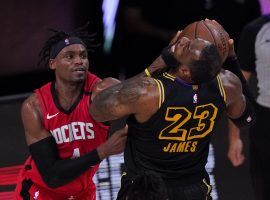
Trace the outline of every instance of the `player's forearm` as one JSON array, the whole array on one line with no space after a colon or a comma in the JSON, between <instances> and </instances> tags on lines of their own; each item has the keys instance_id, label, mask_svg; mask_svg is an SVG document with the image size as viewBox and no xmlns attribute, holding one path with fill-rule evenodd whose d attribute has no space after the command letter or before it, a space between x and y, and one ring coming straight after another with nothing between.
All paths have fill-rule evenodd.
<instances>
[{"instance_id":1,"label":"player's forearm","mask_svg":"<svg viewBox=\"0 0 270 200\"><path fill-rule=\"evenodd\" d=\"M97 121L101 122L113 120L121 117L122 116L114 115L120 111L116 109L118 109L118 105L119 99L118 101L119 92L122 86L122 83L119 84L114 86L106 89L100 92L95 98L90 106L89 111L92 117Z\"/></svg>"},{"instance_id":2,"label":"player's forearm","mask_svg":"<svg viewBox=\"0 0 270 200\"><path fill-rule=\"evenodd\" d=\"M243 93L253 104L254 100L254 97L251 91L243 74L241 70L240 65L236 56L231 56L233 57L228 58L224 64L224 69L228 70L235 74L240 80L242 84L243 89Z\"/></svg>"},{"instance_id":3,"label":"player's forearm","mask_svg":"<svg viewBox=\"0 0 270 200\"><path fill-rule=\"evenodd\" d=\"M229 140L229 142L231 142L240 138L240 130L229 118L228 123L228 128L229 136L228 134Z\"/></svg>"},{"instance_id":4,"label":"player's forearm","mask_svg":"<svg viewBox=\"0 0 270 200\"><path fill-rule=\"evenodd\" d=\"M236 126L240 128L245 127L249 127L253 125L255 123L256 117L254 108L252 104L248 98L245 98L245 106L239 117L237 117L237 118L232 115L229 115L231 120ZM237 106L232 107L231 111L239 109L240 105L235 105Z\"/></svg>"},{"instance_id":5,"label":"player's forearm","mask_svg":"<svg viewBox=\"0 0 270 200\"><path fill-rule=\"evenodd\" d=\"M155 81L151 78L141 78L137 79L128 79L117 85L102 91L96 97L90 106L89 111L94 119L98 121L108 120L112 120L120 118L128 115L137 113L141 106L144 101L144 97L146 97L148 93L148 88L152 87L156 85Z\"/></svg>"},{"instance_id":6,"label":"player's forearm","mask_svg":"<svg viewBox=\"0 0 270 200\"><path fill-rule=\"evenodd\" d=\"M51 136L33 144L29 146L30 153L44 181L48 186L52 188L56 188L66 184L72 181L78 177L87 170L102 161L99 157L98 152L94 150L78 158L61 160L59 156L56 144L54 138Z\"/></svg>"}]
</instances>

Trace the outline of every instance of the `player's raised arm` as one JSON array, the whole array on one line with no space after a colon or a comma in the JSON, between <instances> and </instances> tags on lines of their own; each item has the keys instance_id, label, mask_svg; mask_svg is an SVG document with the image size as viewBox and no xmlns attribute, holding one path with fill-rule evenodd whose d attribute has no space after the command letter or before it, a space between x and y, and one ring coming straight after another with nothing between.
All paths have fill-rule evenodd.
<instances>
[{"instance_id":1,"label":"player's raised arm","mask_svg":"<svg viewBox=\"0 0 270 200\"><path fill-rule=\"evenodd\" d=\"M251 103L247 97L243 94L242 89L242 85L240 79L235 75L231 72L227 70L221 72L221 77L227 97L226 107L226 112L228 116L232 121L233 123L239 127L251 126L254 123L255 119L255 115L253 107Z\"/></svg>"}]
</instances>

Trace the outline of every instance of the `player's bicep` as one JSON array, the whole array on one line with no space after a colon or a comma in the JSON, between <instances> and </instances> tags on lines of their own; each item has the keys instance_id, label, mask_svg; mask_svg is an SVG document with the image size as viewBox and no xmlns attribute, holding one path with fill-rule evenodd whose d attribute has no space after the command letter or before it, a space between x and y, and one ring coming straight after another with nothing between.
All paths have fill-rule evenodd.
<instances>
[{"instance_id":1,"label":"player's bicep","mask_svg":"<svg viewBox=\"0 0 270 200\"><path fill-rule=\"evenodd\" d=\"M125 116L131 114L136 114L140 112L147 104L149 97L149 88L151 88L151 85L155 84L151 78L142 78L134 80L129 80L122 82L122 83L107 89L98 94L94 100L90 108L90 112L94 119L98 121L105 121L117 119ZM145 102L146 104L142 103Z\"/></svg>"},{"instance_id":2,"label":"player's bicep","mask_svg":"<svg viewBox=\"0 0 270 200\"><path fill-rule=\"evenodd\" d=\"M23 125L24 128L26 141L28 145L30 145L47 137L51 135L50 134L49 132L45 130L44 126L41 112L39 106L39 104L35 95L33 95L26 99L22 105L21 110L21 114Z\"/></svg>"},{"instance_id":3,"label":"player's bicep","mask_svg":"<svg viewBox=\"0 0 270 200\"><path fill-rule=\"evenodd\" d=\"M104 90L105 89L106 89L117 84L121 83L122 82L117 79L110 77L106 78L105 78L97 82L94 86L92 90L92 92L91 99L93 100L97 94Z\"/></svg>"},{"instance_id":4,"label":"player's bicep","mask_svg":"<svg viewBox=\"0 0 270 200\"><path fill-rule=\"evenodd\" d=\"M227 71L222 72L220 76L223 84L226 95L226 111L228 116L232 118L236 118L240 116L245 106L245 99L242 92L242 87L240 79L235 75L229 71L225 70Z\"/></svg>"}]
</instances>

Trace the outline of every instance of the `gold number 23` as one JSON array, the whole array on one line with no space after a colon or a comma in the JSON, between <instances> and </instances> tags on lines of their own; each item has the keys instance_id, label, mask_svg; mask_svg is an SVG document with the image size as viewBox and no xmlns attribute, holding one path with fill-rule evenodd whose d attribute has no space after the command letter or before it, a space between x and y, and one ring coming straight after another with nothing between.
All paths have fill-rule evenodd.
<instances>
[{"instance_id":1,"label":"gold number 23","mask_svg":"<svg viewBox=\"0 0 270 200\"><path fill-rule=\"evenodd\" d=\"M171 140L184 141L193 139L198 138L202 138L209 134L213 129L213 128L217 114L218 108L211 103L204 105L196 106L194 113L190 112L187 108L183 107L168 107L166 113L165 120L171 122L170 124L161 131L159 135L159 139L164 140ZM189 127L187 128L184 127Z\"/></svg>"}]
</instances>

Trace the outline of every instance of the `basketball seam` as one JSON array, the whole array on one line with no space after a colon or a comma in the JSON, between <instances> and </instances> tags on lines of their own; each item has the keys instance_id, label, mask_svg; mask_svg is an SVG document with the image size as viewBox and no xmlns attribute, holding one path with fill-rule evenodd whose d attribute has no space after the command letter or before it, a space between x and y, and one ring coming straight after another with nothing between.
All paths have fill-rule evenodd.
<instances>
[{"instance_id":1,"label":"basketball seam","mask_svg":"<svg viewBox=\"0 0 270 200\"><path fill-rule=\"evenodd\" d=\"M213 35L211 30L208 26L203 20L202 22L208 30L210 33L215 43L216 46L217 44L217 42L214 36Z\"/></svg>"},{"instance_id":2,"label":"basketball seam","mask_svg":"<svg viewBox=\"0 0 270 200\"><path fill-rule=\"evenodd\" d=\"M195 27L195 29L194 33L195 31L194 35L195 33L194 38L197 39L197 31L198 23L200 22L196 22Z\"/></svg>"}]
</instances>

